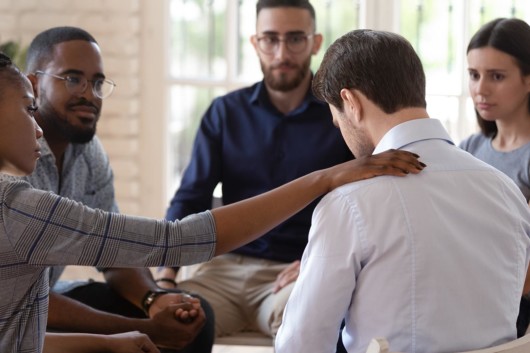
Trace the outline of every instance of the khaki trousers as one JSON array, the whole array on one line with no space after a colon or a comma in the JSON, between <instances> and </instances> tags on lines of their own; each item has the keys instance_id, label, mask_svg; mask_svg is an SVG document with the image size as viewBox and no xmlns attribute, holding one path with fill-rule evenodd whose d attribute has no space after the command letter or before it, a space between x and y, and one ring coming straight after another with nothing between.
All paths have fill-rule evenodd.
<instances>
[{"instance_id":1,"label":"khaki trousers","mask_svg":"<svg viewBox=\"0 0 530 353\"><path fill-rule=\"evenodd\" d=\"M273 284L278 274L290 264L233 254L226 254L215 258L207 263L201 264L192 277L178 284L178 289L196 293L203 297L212 306L215 316L215 327L217 336L223 336L242 331L259 331L274 338L282 321L283 311L294 284L293 282L276 293L272 293Z\"/></svg>"}]
</instances>

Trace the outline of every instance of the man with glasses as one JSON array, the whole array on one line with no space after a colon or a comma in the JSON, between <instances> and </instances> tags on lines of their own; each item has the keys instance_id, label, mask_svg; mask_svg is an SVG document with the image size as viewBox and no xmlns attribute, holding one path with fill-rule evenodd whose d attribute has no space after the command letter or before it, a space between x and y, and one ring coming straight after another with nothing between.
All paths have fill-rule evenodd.
<instances>
[{"instance_id":1,"label":"man with glasses","mask_svg":"<svg viewBox=\"0 0 530 353\"><path fill-rule=\"evenodd\" d=\"M310 88L312 77L310 69L311 57L317 53L322 43L322 35L317 33L314 8L307 0L260 0L257 4L256 34L250 38L259 58L264 79L250 87L244 88L215 99L203 117L195 142L191 161L184 174L181 184L169 206L166 218L172 220L182 218L197 211L211 208L213 191L218 183L222 183L223 203L227 204L262 193L312 171L341 163L353 157L333 124L329 108L313 96ZM256 241L201 266L194 277L178 284L178 288L199 293L213 306L216 320L216 335L223 336L246 330L257 330L274 337L281 323L284 307L298 274L299 262L306 244L314 203ZM168 287L175 276L175 269L164 269L161 278Z\"/></svg>"},{"instance_id":2,"label":"man with glasses","mask_svg":"<svg viewBox=\"0 0 530 353\"><path fill-rule=\"evenodd\" d=\"M33 39L27 53L26 70L33 86L38 105L35 118L44 131L44 136L40 141L42 155L33 174L24 178L36 188L52 191L59 195L78 201L90 207L118 213L114 194L113 175L107 155L95 134L102 107L102 101L111 95L116 85L105 76L99 47L95 39L84 30L73 27L55 27L42 32ZM176 319L173 304L188 301L196 304L198 300L179 293L164 291L156 285L148 269L102 269L106 282L77 282L71 287L59 281L50 295L48 329L71 332L84 332L106 334L125 332L137 330L147 334L157 346L185 352L210 352L213 344L213 322L206 323L206 316L211 317L211 310L203 300L194 319L186 323ZM64 268L50 268L50 287L55 284Z\"/></svg>"},{"instance_id":3,"label":"man with glasses","mask_svg":"<svg viewBox=\"0 0 530 353\"><path fill-rule=\"evenodd\" d=\"M63 80L68 91L73 94L76 95L84 93L87 88L89 83L91 84L91 89L93 93L97 98L102 99L106 98L111 95L116 85L112 80L106 79L103 76L95 78L91 80L88 79L81 74L76 72L69 73L63 77L63 76L56 75L38 70L35 73L35 75L47 75L55 78L61 80Z\"/></svg>"}]
</instances>

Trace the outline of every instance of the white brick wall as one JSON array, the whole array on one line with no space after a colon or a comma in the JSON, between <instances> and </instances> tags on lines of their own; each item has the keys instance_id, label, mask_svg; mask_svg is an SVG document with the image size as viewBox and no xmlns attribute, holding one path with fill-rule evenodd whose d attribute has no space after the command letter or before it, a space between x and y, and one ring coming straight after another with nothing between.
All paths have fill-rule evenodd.
<instances>
[{"instance_id":1,"label":"white brick wall","mask_svg":"<svg viewBox=\"0 0 530 353\"><path fill-rule=\"evenodd\" d=\"M142 13L151 1L131 0L0 0L0 42L11 40L20 41L25 47L38 32L53 26L69 25L83 28L92 34L100 44L107 76L117 82L117 87L112 96L104 101L102 114L97 133L108 152L114 171L118 203L121 211L125 213L153 216L161 216L165 205L160 205L159 209L141 212L147 208L140 201L146 198L146 193L142 193L142 186L140 149L142 120L141 113L146 110L142 105L140 87L145 88L142 84L141 65L148 65L141 62L142 58L150 57L140 52L146 37L141 31L146 27L143 22L145 18ZM152 171L153 178L159 177L160 181L150 180L161 185L164 173ZM157 204L159 200L150 200L153 204ZM151 197L157 197L157 192L153 195L150 189Z\"/></svg>"}]
</instances>

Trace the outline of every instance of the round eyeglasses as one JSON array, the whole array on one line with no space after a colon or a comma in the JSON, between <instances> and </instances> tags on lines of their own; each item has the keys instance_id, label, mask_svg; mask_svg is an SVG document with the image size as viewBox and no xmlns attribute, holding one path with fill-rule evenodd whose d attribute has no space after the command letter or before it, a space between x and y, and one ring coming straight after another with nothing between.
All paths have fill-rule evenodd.
<instances>
[{"instance_id":1,"label":"round eyeglasses","mask_svg":"<svg viewBox=\"0 0 530 353\"><path fill-rule=\"evenodd\" d=\"M288 34L282 39L276 35L271 35L267 34L257 38L258 48L265 54L273 54L277 51L279 47L281 42L285 43L287 49L292 53L297 54L303 52L307 48L308 40L315 34L294 33L296 34Z\"/></svg>"},{"instance_id":2,"label":"round eyeglasses","mask_svg":"<svg viewBox=\"0 0 530 353\"><path fill-rule=\"evenodd\" d=\"M92 80L88 80L87 78L82 75L74 74L69 74L62 76L44 72L39 70L35 72L36 75L40 74L49 76L64 81L66 87L69 93L76 95L84 93L88 86L89 81L92 87L92 91L95 96L101 99L109 97L112 93L116 85L112 80L108 79L100 78Z\"/></svg>"}]
</instances>

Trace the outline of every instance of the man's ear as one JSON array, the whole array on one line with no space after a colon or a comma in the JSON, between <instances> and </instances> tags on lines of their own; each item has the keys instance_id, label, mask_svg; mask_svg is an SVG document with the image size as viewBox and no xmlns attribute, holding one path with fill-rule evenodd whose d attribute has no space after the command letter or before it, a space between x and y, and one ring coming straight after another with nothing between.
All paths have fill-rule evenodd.
<instances>
[{"instance_id":1,"label":"man's ear","mask_svg":"<svg viewBox=\"0 0 530 353\"><path fill-rule=\"evenodd\" d=\"M250 41L256 52L258 52L258 46L257 48L258 43L257 36L256 34L252 35L251 34Z\"/></svg>"},{"instance_id":2,"label":"man's ear","mask_svg":"<svg viewBox=\"0 0 530 353\"><path fill-rule=\"evenodd\" d=\"M38 97L38 79L36 75L32 73L26 75L30 82L31 82L35 99L39 98Z\"/></svg>"},{"instance_id":3,"label":"man's ear","mask_svg":"<svg viewBox=\"0 0 530 353\"><path fill-rule=\"evenodd\" d=\"M322 34L319 34L317 33L313 35L313 44L311 52L312 55L317 55L321 47L323 41L323 37Z\"/></svg>"},{"instance_id":4,"label":"man's ear","mask_svg":"<svg viewBox=\"0 0 530 353\"><path fill-rule=\"evenodd\" d=\"M362 105L360 100L355 91L348 89L344 88L340 90L340 95L342 99L345 112L348 111L348 115L353 117L357 123L361 122L362 118Z\"/></svg>"}]
</instances>

